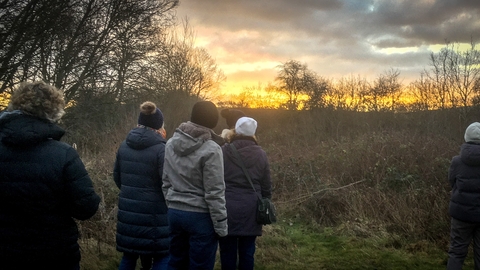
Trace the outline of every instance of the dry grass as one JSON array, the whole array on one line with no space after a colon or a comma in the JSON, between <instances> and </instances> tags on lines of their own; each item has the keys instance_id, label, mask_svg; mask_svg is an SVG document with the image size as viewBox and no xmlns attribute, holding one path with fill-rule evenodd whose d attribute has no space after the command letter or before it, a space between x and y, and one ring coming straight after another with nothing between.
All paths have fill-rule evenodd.
<instances>
[{"instance_id":1,"label":"dry grass","mask_svg":"<svg viewBox=\"0 0 480 270\"><path fill-rule=\"evenodd\" d=\"M316 226L334 227L343 234L358 237L378 237L391 240L391 246L408 248L413 243L434 242L443 247L447 246L449 225L448 218L449 189L446 178L449 164L452 157L457 154L463 137L463 131L469 122L459 122L454 111L425 112L406 114L378 113L373 114L329 111L311 112L298 112L245 109L246 114L256 118L259 124L257 135L260 144L267 152L271 166L275 202L282 220L298 219ZM72 125L67 141L76 143L102 199L101 208L94 218L81 224L83 239L90 239L85 244L91 249L93 242L98 249L114 255L112 260L117 260L117 253L111 250L115 242L116 206L118 191L111 176L116 149L136 121L135 112L124 110L113 114L121 120L106 120L107 125ZM266 249L259 248L258 257L280 260L292 251L285 238L274 228L267 233L280 236L270 237L267 241L274 241L277 248L272 254ZM215 129L219 133L225 126L223 122ZM471 120L478 113L472 110ZM87 118L83 120L88 123L92 120ZM87 257L96 255L87 253Z\"/></svg>"}]
</instances>

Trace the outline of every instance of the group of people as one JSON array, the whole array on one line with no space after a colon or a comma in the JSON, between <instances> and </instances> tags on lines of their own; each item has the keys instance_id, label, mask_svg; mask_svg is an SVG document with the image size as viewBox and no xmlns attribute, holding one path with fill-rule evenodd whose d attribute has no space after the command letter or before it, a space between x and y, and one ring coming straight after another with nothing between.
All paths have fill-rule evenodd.
<instances>
[{"instance_id":1,"label":"group of people","mask_svg":"<svg viewBox=\"0 0 480 270\"><path fill-rule=\"evenodd\" d=\"M130 131L118 149L113 169L113 181L119 189L116 238L117 250L123 253L118 269L135 269L139 261L143 269L213 269L219 246L222 269L253 269L256 237L262 235L262 225L255 221L257 196L271 198L272 192L268 160L265 152L258 144L255 136L257 122L239 110L223 109L220 114L214 102L198 101L192 108L190 120L180 124L171 138L167 140L163 113L152 101L141 103L137 126ZM0 113L0 259L2 269L35 269L41 267L56 270L80 270L79 231L75 220L85 220L95 216L101 200L86 169L75 148L60 141L65 132L57 123L64 114L65 103L62 90L40 81L21 84L11 95L8 109ZM219 120L219 114L225 119L228 126L220 136L213 131ZM247 169L254 187L243 172L239 157ZM240 155L233 154L230 144L234 144Z\"/></svg>"},{"instance_id":2,"label":"group of people","mask_svg":"<svg viewBox=\"0 0 480 270\"><path fill-rule=\"evenodd\" d=\"M162 111L153 103L148 101L141 104L137 127L133 128L119 147L114 166L114 181L119 189L117 230L116 234L117 250L123 253L119 269L135 269L139 258L143 269L213 269L218 245L220 249L221 269L253 269L256 237L262 235L262 225L255 221L257 196L271 198L272 192L268 159L265 152L258 144L255 136L257 122L239 110L225 109L219 113L226 121L228 127L218 136L213 130L219 119L218 108L210 101L199 101L192 108L190 120L179 125L171 138L167 140ZM55 123L63 117L65 104L62 91L43 82L22 83L12 94L7 110L0 114L0 261L3 269L34 269L43 267L54 270L79 270L80 266L79 232L75 220L87 220L96 213L101 199L96 192L84 164L73 147L60 141L65 131ZM473 240L475 269L480 269L480 123L475 122L467 127L460 153L452 159L448 175L452 191L449 210L451 217L451 239L447 269L462 269L469 245ZM251 184L241 167L243 162L251 178Z\"/></svg>"},{"instance_id":3,"label":"group of people","mask_svg":"<svg viewBox=\"0 0 480 270\"><path fill-rule=\"evenodd\" d=\"M167 140L164 125L164 117L161 111L154 103L148 101L141 104L137 127L131 130L118 150L114 167L114 181L120 189L118 207L117 240L117 250L124 253L118 269L134 269L139 259L143 269L214 269L218 246L220 249L221 269L253 269L256 237L262 235L262 225L256 222L257 191L259 196L271 198L272 193L269 164L265 151L258 144L255 136L257 122L239 110L225 109L220 112L228 127L219 135L213 131L219 120L219 111L215 104L209 101L198 101L192 108L190 120L180 124L171 138ZM250 184L229 144L235 144L254 184L255 191Z\"/></svg>"}]
</instances>

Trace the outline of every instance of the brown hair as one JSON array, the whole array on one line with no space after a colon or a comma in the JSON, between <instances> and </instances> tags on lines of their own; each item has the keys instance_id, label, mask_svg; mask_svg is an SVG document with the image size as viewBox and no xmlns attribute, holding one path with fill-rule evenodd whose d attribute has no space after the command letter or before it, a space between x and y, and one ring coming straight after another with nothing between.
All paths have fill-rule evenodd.
<instances>
[{"instance_id":1,"label":"brown hair","mask_svg":"<svg viewBox=\"0 0 480 270\"><path fill-rule=\"evenodd\" d=\"M22 83L13 93L8 107L8 111L19 110L27 114L46 119L52 122L58 121L64 114L65 102L63 96L63 92L56 88L41 81L29 83Z\"/></svg>"},{"instance_id":2,"label":"brown hair","mask_svg":"<svg viewBox=\"0 0 480 270\"><path fill-rule=\"evenodd\" d=\"M148 115L156 113L156 106L153 102L147 101L143 103L142 103L140 107L141 113Z\"/></svg>"}]
</instances>

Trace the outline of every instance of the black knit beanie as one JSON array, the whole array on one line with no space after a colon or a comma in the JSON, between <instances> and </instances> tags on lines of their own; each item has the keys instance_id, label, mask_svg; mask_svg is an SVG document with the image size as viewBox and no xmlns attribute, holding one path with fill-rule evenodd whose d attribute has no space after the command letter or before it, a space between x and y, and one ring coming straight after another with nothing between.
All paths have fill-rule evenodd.
<instances>
[{"instance_id":1,"label":"black knit beanie","mask_svg":"<svg viewBox=\"0 0 480 270\"><path fill-rule=\"evenodd\" d=\"M222 117L226 119L226 122L229 129L234 129L235 127L235 125L238 119L245 116L245 113L239 110L233 109L223 109L220 113Z\"/></svg>"},{"instance_id":2,"label":"black knit beanie","mask_svg":"<svg viewBox=\"0 0 480 270\"><path fill-rule=\"evenodd\" d=\"M219 117L217 108L215 104L209 101L201 101L194 104L191 115L191 122L212 129L217 125L218 119Z\"/></svg>"},{"instance_id":3,"label":"black knit beanie","mask_svg":"<svg viewBox=\"0 0 480 270\"><path fill-rule=\"evenodd\" d=\"M138 119L138 124L144 126L149 127L156 130L161 128L163 125L164 118L162 113L156 106L153 102L148 101L143 103L142 103L140 107L140 113Z\"/></svg>"}]
</instances>

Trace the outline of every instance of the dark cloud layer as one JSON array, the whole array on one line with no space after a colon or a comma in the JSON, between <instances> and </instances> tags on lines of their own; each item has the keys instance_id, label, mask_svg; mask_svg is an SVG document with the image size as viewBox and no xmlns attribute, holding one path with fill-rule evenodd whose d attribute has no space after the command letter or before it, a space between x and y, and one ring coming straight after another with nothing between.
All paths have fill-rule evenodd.
<instances>
[{"instance_id":1,"label":"dark cloud layer","mask_svg":"<svg viewBox=\"0 0 480 270\"><path fill-rule=\"evenodd\" d=\"M480 41L480 1L476 0L303 0L278 0L274 1L262 0L244 0L240 1L228 0L181 0L177 15L188 18L200 38L209 40L206 48L218 61L219 65L252 62L259 62L266 58L270 62L283 62L293 59L306 63L312 70L327 77L332 76L356 74L370 76L395 67L406 75L411 76L419 72L427 65L432 48L445 44L446 41L464 43ZM223 56L215 56L215 48L221 48ZM251 72L251 70L239 70L239 72ZM201 36L207 33L211 36Z\"/></svg>"}]
</instances>

